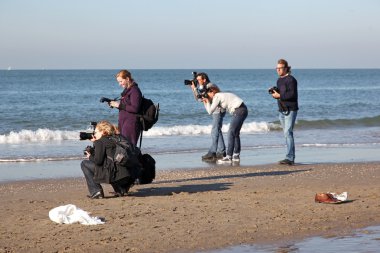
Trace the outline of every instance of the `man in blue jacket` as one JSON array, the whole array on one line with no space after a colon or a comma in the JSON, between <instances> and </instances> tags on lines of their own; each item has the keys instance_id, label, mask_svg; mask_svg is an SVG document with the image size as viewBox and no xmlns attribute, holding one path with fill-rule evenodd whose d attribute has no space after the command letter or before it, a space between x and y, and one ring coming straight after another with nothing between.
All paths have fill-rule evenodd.
<instances>
[{"instance_id":1,"label":"man in blue jacket","mask_svg":"<svg viewBox=\"0 0 380 253\"><path fill-rule=\"evenodd\" d=\"M284 134L286 142L286 156L284 160L279 161L280 164L293 165L295 160L295 147L293 134L293 130L295 123L297 115L298 109L298 98L297 81L291 74L291 66L289 66L287 61L283 59L279 59L277 65L276 70L279 77L277 81L277 89L270 89L270 94L271 92L273 98L277 99L278 106L279 110L279 117Z\"/></svg>"}]
</instances>

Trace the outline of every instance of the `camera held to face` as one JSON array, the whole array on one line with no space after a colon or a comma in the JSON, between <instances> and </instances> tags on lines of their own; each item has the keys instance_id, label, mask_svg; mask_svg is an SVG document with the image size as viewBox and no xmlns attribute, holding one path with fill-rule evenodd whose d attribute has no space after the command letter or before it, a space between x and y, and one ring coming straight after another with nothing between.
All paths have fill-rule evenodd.
<instances>
[{"instance_id":1,"label":"camera held to face","mask_svg":"<svg viewBox=\"0 0 380 253\"><path fill-rule=\"evenodd\" d=\"M80 140L91 140L93 137L94 133L97 123L98 122L91 122L91 126L93 129L93 131L89 133L90 132L80 132L79 135Z\"/></svg>"},{"instance_id":2,"label":"camera held to face","mask_svg":"<svg viewBox=\"0 0 380 253\"><path fill-rule=\"evenodd\" d=\"M79 134L80 140L89 140L93 139L95 133L95 129L97 124L97 122L92 122L90 123L93 130L92 132L80 132ZM87 146L83 151L83 152L86 157L87 153L87 151L90 155L94 155L94 147L90 146Z\"/></svg>"},{"instance_id":3,"label":"camera held to face","mask_svg":"<svg viewBox=\"0 0 380 253\"><path fill-rule=\"evenodd\" d=\"M192 72L193 78L192 80L184 80L184 85L192 85L193 82L194 84L194 86L197 87L198 83L196 78L197 76L197 72Z\"/></svg>"},{"instance_id":4,"label":"camera held to face","mask_svg":"<svg viewBox=\"0 0 380 253\"><path fill-rule=\"evenodd\" d=\"M274 86L275 87L271 87L268 91L269 95L270 94L276 93L274 92L280 93L279 89L278 88Z\"/></svg>"}]
</instances>

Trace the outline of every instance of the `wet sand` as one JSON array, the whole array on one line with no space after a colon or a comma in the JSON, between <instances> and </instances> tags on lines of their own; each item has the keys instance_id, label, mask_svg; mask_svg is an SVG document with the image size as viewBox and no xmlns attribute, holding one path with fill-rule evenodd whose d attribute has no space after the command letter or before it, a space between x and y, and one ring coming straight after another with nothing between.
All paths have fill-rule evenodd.
<instances>
[{"instance_id":1,"label":"wet sand","mask_svg":"<svg viewBox=\"0 0 380 253\"><path fill-rule=\"evenodd\" d=\"M365 163L313 164L299 164L295 166L271 165L262 165L246 167L221 167L215 168L172 171L159 171L154 184L133 186L128 197L112 198L108 193L112 188L108 185L104 185L104 189L109 198L93 200L87 198L87 189L83 178L25 181L0 184L0 252L196 252L242 244L274 244L318 235L327 236L335 236L350 233L353 229L380 224L380 162ZM106 223L102 225L88 226L78 224L66 225L56 224L49 219L48 213L53 207L72 204L94 215L106 218ZM323 204L314 202L315 192L335 192L347 191L352 202L343 204Z\"/></svg>"}]
</instances>

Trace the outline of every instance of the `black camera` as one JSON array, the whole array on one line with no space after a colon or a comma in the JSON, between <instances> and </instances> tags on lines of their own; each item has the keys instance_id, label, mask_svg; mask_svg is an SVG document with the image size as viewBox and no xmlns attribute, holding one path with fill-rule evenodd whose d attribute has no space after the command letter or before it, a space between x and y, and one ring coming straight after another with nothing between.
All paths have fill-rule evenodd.
<instances>
[{"instance_id":1,"label":"black camera","mask_svg":"<svg viewBox=\"0 0 380 253\"><path fill-rule=\"evenodd\" d=\"M193 78L192 80L184 80L184 85L192 85L193 82L196 88L198 83L196 78L197 76L197 72L192 72Z\"/></svg>"},{"instance_id":2,"label":"black camera","mask_svg":"<svg viewBox=\"0 0 380 253\"><path fill-rule=\"evenodd\" d=\"M94 151L95 151L94 147L91 146L87 146L84 150L84 155L87 155L87 151L90 155L94 155Z\"/></svg>"},{"instance_id":3,"label":"black camera","mask_svg":"<svg viewBox=\"0 0 380 253\"><path fill-rule=\"evenodd\" d=\"M94 133L97 123L98 122L91 122L91 125L93 129L93 132L80 132L79 135L80 140L91 140L93 137Z\"/></svg>"},{"instance_id":4,"label":"black camera","mask_svg":"<svg viewBox=\"0 0 380 253\"><path fill-rule=\"evenodd\" d=\"M202 89L197 91L197 96L196 94L197 99L208 98L207 89L205 88Z\"/></svg>"},{"instance_id":5,"label":"black camera","mask_svg":"<svg viewBox=\"0 0 380 253\"><path fill-rule=\"evenodd\" d=\"M104 102L108 103L109 106L110 104L110 102L115 101L119 100L117 99L119 98L109 99L111 98L101 97L100 100L101 103L106 103Z\"/></svg>"},{"instance_id":6,"label":"black camera","mask_svg":"<svg viewBox=\"0 0 380 253\"><path fill-rule=\"evenodd\" d=\"M108 98L104 97L101 97L100 100L101 103L107 102L108 103L112 102L110 101L115 101L115 100Z\"/></svg>"},{"instance_id":7,"label":"black camera","mask_svg":"<svg viewBox=\"0 0 380 253\"><path fill-rule=\"evenodd\" d=\"M268 91L269 94L273 94L275 92L280 93L280 91L277 87L273 86L275 87L271 87Z\"/></svg>"}]
</instances>

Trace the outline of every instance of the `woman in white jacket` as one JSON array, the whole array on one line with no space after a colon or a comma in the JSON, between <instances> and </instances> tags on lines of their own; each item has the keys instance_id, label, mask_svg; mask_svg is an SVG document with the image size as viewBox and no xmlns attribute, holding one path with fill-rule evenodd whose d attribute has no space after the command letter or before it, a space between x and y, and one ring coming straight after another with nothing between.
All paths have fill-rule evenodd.
<instances>
[{"instance_id":1,"label":"woman in white jacket","mask_svg":"<svg viewBox=\"0 0 380 253\"><path fill-rule=\"evenodd\" d=\"M230 126L228 132L228 141L227 152L226 156L222 159L217 161L218 164L232 164L232 162L239 162L240 160L241 143L240 142L240 131L242 127L244 121L248 115L248 111L246 106L241 98L236 95L232 93L226 92L220 92L218 87L210 83L207 87L207 92L208 98L204 98L203 101L206 109L209 114L211 114L216 110L218 106L222 108L227 110L232 116Z\"/></svg>"}]
</instances>

